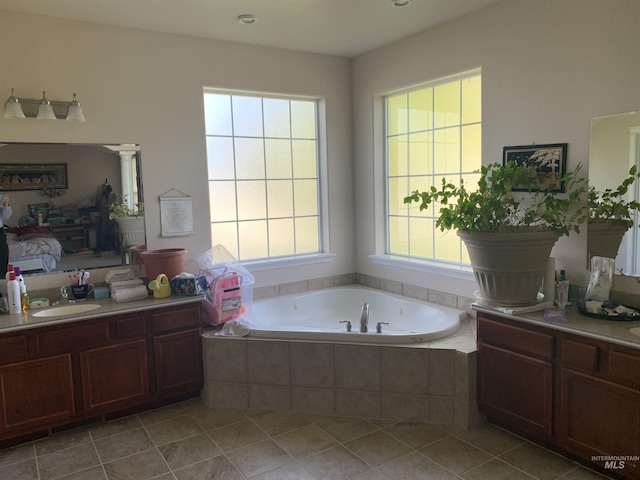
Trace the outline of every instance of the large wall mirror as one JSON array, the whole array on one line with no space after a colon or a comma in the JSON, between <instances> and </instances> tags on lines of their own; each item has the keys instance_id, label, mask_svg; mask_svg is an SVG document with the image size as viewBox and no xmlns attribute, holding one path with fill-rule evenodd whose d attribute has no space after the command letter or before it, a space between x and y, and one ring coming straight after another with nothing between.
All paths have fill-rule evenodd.
<instances>
[{"instance_id":1,"label":"large wall mirror","mask_svg":"<svg viewBox=\"0 0 640 480\"><path fill-rule=\"evenodd\" d=\"M599 190L616 189L627 176L631 165L637 165L640 169L640 112L635 111L625 113L595 117L591 119L590 132L589 159L589 183ZM640 276L640 232L637 212L634 219L635 226L627 231L620 246L616 259L616 271L621 271L626 274ZM640 182L635 182L629 194L631 198L640 199Z\"/></svg>"},{"instance_id":2,"label":"large wall mirror","mask_svg":"<svg viewBox=\"0 0 640 480\"><path fill-rule=\"evenodd\" d=\"M119 234L116 222L108 220L109 202L124 201L132 205L143 202L143 195L139 144L89 144L0 142L0 194L10 195L13 216L5 223L10 249L10 262L20 265L23 272L33 274L117 266L129 263L129 247Z\"/></svg>"}]
</instances>

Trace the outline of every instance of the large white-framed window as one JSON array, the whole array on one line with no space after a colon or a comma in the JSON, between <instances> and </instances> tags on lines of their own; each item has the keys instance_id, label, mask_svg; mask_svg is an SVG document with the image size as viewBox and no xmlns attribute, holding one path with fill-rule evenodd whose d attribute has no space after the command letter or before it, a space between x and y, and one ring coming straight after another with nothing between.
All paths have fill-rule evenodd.
<instances>
[{"instance_id":1,"label":"large white-framed window","mask_svg":"<svg viewBox=\"0 0 640 480\"><path fill-rule=\"evenodd\" d=\"M457 184L463 179L467 187L473 189L479 177L478 171L481 166L482 137L481 74L479 69L462 73L391 93L384 96L385 139L386 235L386 254L415 263L459 270L468 268L469 260L467 252L455 231L440 231L435 225L438 215L439 205L432 205L428 210L420 211L417 203L405 204L403 199L415 190L425 190L441 185L442 179Z\"/></svg>"},{"instance_id":2,"label":"large white-framed window","mask_svg":"<svg viewBox=\"0 0 640 480\"><path fill-rule=\"evenodd\" d=\"M234 257L244 262L284 260L318 254L323 251L321 184L320 130L319 125L321 99L317 98L272 95L204 88L204 96L211 230L213 243L224 245Z\"/></svg>"}]
</instances>

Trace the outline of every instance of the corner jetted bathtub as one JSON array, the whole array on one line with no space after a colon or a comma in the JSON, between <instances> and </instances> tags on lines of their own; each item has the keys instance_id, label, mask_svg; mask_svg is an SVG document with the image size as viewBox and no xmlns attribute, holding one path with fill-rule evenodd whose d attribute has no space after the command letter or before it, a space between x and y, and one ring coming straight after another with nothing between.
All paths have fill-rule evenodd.
<instances>
[{"instance_id":1,"label":"corner jetted bathtub","mask_svg":"<svg viewBox=\"0 0 640 480\"><path fill-rule=\"evenodd\" d=\"M426 342L447 336L455 332L467 314L463 311L361 286L345 286L268 298L254 301L251 314L244 317L255 325L251 327L250 337L364 343L381 343L390 344ZM368 333L360 333L362 308L365 303L369 303ZM386 322L380 325L382 333L376 333L377 322ZM347 322L351 322L352 331L347 331Z\"/></svg>"}]
</instances>

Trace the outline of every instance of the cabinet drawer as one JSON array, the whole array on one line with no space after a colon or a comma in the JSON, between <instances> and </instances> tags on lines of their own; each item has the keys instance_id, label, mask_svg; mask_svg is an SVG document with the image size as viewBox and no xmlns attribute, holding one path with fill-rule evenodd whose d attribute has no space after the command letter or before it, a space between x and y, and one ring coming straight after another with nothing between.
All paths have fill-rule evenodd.
<instances>
[{"instance_id":1,"label":"cabinet drawer","mask_svg":"<svg viewBox=\"0 0 640 480\"><path fill-rule=\"evenodd\" d=\"M66 328L39 333L37 335L38 355L49 355L66 352L98 345L103 344L109 341L108 323L104 321L100 323L92 324L75 323Z\"/></svg>"},{"instance_id":2,"label":"cabinet drawer","mask_svg":"<svg viewBox=\"0 0 640 480\"><path fill-rule=\"evenodd\" d=\"M572 367L592 373L598 371L599 367L599 349L597 346L583 343L566 339L563 339L561 345L561 360L564 366Z\"/></svg>"},{"instance_id":3,"label":"cabinet drawer","mask_svg":"<svg viewBox=\"0 0 640 480\"><path fill-rule=\"evenodd\" d=\"M1 365L18 361L25 360L28 356L27 335L19 335L10 337L0 338L0 365Z\"/></svg>"},{"instance_id":4,"label":"cabinet drawer","mask_svg":"<svg viewBox=\"0 0 640 480\"><path fill-rule=\"evenodd\" d=\"M153 313L152 320L154 332L160 332L181 329L199 327L200 325L200 306L191 306L160 313Z\"/></svg>"},{"instance_id":5,"label":"cabinet drawer","mask_svg":"<svg viewBox=\"0 0 640 480\"><path fill-rule=\"evenodd\" d=\"M118 319L115 320L116 330L116 334L119 339L123 339L145 335L147 332L146 324L144 315L141 314L137 316L130 316Z\"/></svg>"},{"instance_id":6,"label":"cabinet drawer","mask_svg":"<svg viewBox=\"0 0 640 480\"><path fill-rule=\"evenodd\" d=\"M609 375L628 385L635 386L640 386L640 356L630 354L613 349L609 353Z\"/></svg>"},{"instance_id":7,"label":"cabinet drawer","mask_svg":"<svg viewBox=\"0 0 640 480\"><path fill-rule=\"evenodd\" d=\"M553 357L553 351L554 339L552 335L529 330L527 329L501 323L479 316L478 321L478 336L482 341L505 347L509 349L549 359Z\"/></svg>"}]
</instances>

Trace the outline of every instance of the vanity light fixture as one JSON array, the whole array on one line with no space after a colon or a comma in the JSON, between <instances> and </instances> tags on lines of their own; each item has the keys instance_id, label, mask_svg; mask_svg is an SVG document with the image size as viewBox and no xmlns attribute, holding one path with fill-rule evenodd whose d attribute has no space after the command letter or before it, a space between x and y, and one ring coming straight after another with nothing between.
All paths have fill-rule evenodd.
<instances>
[{"instance_id":1,"label":"vanity light fixture","mask_svg":"<svg viewBox=\"0 0 640 480\"><path fill-rule=\"evenodd\" d=\"M404 7L409 6L412 2L412 0L391 0L392 5L396 7Z\"/></svg>"},{"instance_id":2,"label":"vanity light fixture","mask_svg":"<svg viewBox=\"0 0 640 480\"><path fill-rule=\"evenodd\" d=\"M244 15L239 15L237 18L239 23L245 25L252 25L256 23L257 23L257 19L258 18L253 15L249 14L242 14Z\"/></svg>"},{"instance_id":3,"label":"vanity light fixture","mask_svg":"<svg viewBox=\"0 0 640 480\"><path fill-rule=\"evenodd\" d=\"M16 98L12 88L11 95L5 104L5 112L4 117L8 119L25 118L34 118L42 120L48 120L65 119L69 121L85 122L85 118L80 104L77 100L75 92L71 102L65 101L51 101L46 98L45 90L41 100L32 99Z\"/></svg>"}]
</instances>

